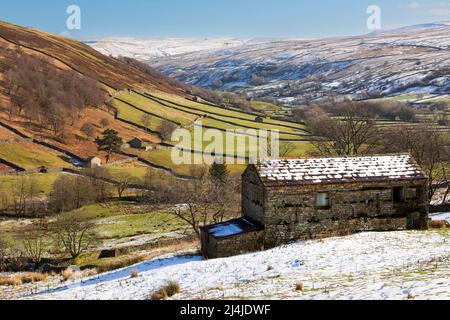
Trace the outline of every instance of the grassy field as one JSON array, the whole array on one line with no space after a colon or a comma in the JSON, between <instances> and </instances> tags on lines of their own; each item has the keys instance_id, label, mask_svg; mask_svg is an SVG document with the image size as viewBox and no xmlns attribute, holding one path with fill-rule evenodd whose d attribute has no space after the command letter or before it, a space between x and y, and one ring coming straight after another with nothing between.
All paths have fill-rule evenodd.
<instances>
[{"instance_id":1,"label":"grassy field","mask_svg":"<svg viewBox=\"0 0 450 320\"><path fill-rule=\"evenodd\" d=\"M184 236L189 229L186 223L179 219L169 213L170 208L149 208L143 207L133 202L119 201L113 201L108 203L89 205L85 206L80 209L73 211L72 213L89 217L95 225L94 231L97 235L98 241L92 245L90 252L84 254L75 260L70 262L82 266L96 266L105 267L105 264L113 264L118 262L122 258L114 259L98 259L101 247L118 246L127 246L128 244L139 243L139 239L145 239L144 243L148 243L158 241L158 239L174 237L178 234L179 237ZM23 236L26 230L31 231L35 228L37 220L29 219L20 219L16 220L0 221L0 232L7 243L16 248L21 248ZM55 246L51 236L47 235L44 239L49 248ZM49 218L50 223L55 218Z\"/></svg>"},{"instance_id":2,"label":"grassy field","mask_svg":"<svg viewBox=\"0 0 450 320\"><path fill-rule=\"evenodd\" d=\"M61 176L62 173L49 173L45 174L32 174L24 176L0 176L0 194L3 194L7 195L12 196L11 190L16 186L20 184L22 179L25 179L25 181L34 181L38 187L38 192L41 197L47 197L52 189L54 183L57 178Z\"/></svg>"},{"instance_id":3,"label":"grassy field","mask_svg":"<svg viewBox=\"0 0 450 320\"><path fill-rule=\"evenodd\" d=\"M21 141L19 142L0 142L0 158L4 159L26 169L35 169L41 166L51 168L72 167L71 163L65 160L63 154L57 152L30 142Z\"/></svg>"},{"instance_id":4,"label":"grassy field","mask_svg":"<svg viewBox=\"0 0 450 320\"><path fill-rule=\"evenodd\" d=\"M151 130L156 131L158 127L162 122L162 120L156 117L149 116L150 124L146 126L143 122L143 119L146 114L145 113L134 108L120 101L116 100L115 103L117 109L119 113L119 117L123 119L139 125L146 127Z\"/></svg>"},{"instance_id":5,"label":"grassy field","mask_svg":"<svg viewBox=\"0 0 450 320\"><path fill-rule=\"evenodd\" d=\"M123 173L127 173L131 175L133 177L137 179L141 179L145 177L146 174L149 169L149 167L143 166L125 167L121 166L109 166L105 168L109 171L109 172L113 178L118 176L119 174Z\"/></svg>"},{"instance_id":6,"label":"grassy field","mask_svg":"<svg viewBox=\"0 0 450 320\"><path fill-rule=\"evenodd\" d=\"M224 108L216 107L185 99L181 97L164 93L151 93L156 97L175 102L186 107L174 105L172 106L191 112L210 115L215 118L229 122L233 122L237 125L243 125L255 128L270 129L274 129L274 126L280 126L279 131L293 132L297 132L284 127L282 126L292 127L296 130L304 131L305 127L303 125L284 121L276 120L267 117L263 117L263 123L261 124L255 122L257 116L242 111L226 109ZM251 104L271 106L277 108L282 108L266 103L253 101ZM165 103L171 105L166 101L162 101ZM260 115L264 115L263 111ZM242 119L235 119L240 118Z\"/></svg>"},{"instance_id":7,"label":"grassy field","mask_svg":"<svg viewBox=\"0 0 450 320\"><path fill-rule=\"evenodd\" d=\"M191 132L191 139L180 144L176 141L166 141L188 150L204 151L209 152L219 150L210 150L211 142L204 141L203 137L194 136L194 121L201 122L205 130L211 128L218 129L223 133L227 130L235 130L247 132L251 130L280 130L280 139L293 141L280 141L280 151L283 156L293 157L306 155L311 148L311 144L306 141L295 141L301 139L309 140L304 136L307 132L304 125L263 117L261 122L256 122L256 115L233 109L229 109L212 106L199 102L189 100L179 96L152 90L151 94L159 103L136 93L120 92L117 97L132 104L141 109L164 118L180 123ZM171 156L171 150L158 150L146 152L135 150L126 150L154 163L172 169L176 174L190 175L192 169L190 165L174 165ZM252 154L257 154L258 146L248 135L244 143L241 135L231 135L235 140L234 151L227 150L226 138L223 134L223 153L236 154L240 156L248 156ZM145 113L117 100L116 103L120 117L142 126L142 119ZM284 109L267 103L251 102L260 108L279 112ZM149 128L156 131L161 120L154 116L150 116L151 122ZM127 169L135 176L145 175L142 169L135 170ZM235 168L231 165L230 169L235 172L243 172L243 166L238 164ZM291 152L284 154L288 144ZM192 159L193 155L189 155Z\"/></svg>"},{"instance_id":8,"label":"grassy field","mask_svg":"<svg viewBox=\"0 0 450 320\"><path fill-rule=\"evenodd\" d=\"M139 151L131 150L129 151L153 163L162 165L173 170L174 173L187 176L195 176L195 167L189 164L175 165L171 158L172 154L172 150L157 150L145 152L146 151ZM242 173L245 169L245 165L229 165L228 168L231 173ZM155 174L153 175L156 177L161 176L161 174L163 179L165 174L159 170L153 169ZM215 158L209 157L205 157L209 162L213 162Z\"/></svg>"},{"instance_id":9,"label":"grassy field","mask_svg":"<svg viewBox=\"0 0 450 320\"><path fill-rule=\"evenodd\" d=\"M172 160L172 150L136 151L138 150L128 150L126 151L137 155L153 163L162 165L172 170L178 174L191 176L193 172L193 168L192 165L184 164L176 166ZM312 150L312 145L307 142L297 142L292 144L293 148L290 153L287 154L286 157L294 157L307 155L308 152ZM226 159L227 163L230 163L227 166L230 173L241 174L245 170L246 166L245 164L239 164L233 159ZM216 159L213 157L204 155L203 157L208 163L212 163ZM185 156L193 163L194 159L194 155L186 151ZM241 146L241 151L244 155L248 155L248 150L243 150ZM281 144L281 150L287 144L283 141ZM181 152L179 156L183 156Z\"/></svg>"},{"instance_id":10,"label":"grassy field","mask_svg":"<svg viewBox=\"0 0 450 320\"><path fill-rule=\"evenodd\" d=\"M165 108L157 103L143 97L137 94L131 93L126 92L119 95L120 98L142 109L152 113L158 116L169 120L174 121L183 125L188 125L198 117L180 111L171 109L169 108Z\"/></svg>"},{"instance_id":11,"label":"grassy field","mask_svg":"<svg viewBox=\"0 0 450 320\"><path fill-rule=\"evenodd\" d=\"M121 93L118 97L142 109L157 115L180 123L184 126L190 125L195 120L203 116L207 116L201 121L206 125L220 129L244 129L249 128L269 130L277 129L288 138L296 138L291 134L305 134L305 128L303 125L265 118L262 123L255 122L256 116L242 112L206 105L192 101L173 95L159 93L158 97L184 105L185 107L179 106L166 101L161 101L166 104L173 107L173 109L157 103L140 95L133 93ZM130 107L125 108L124 104L119 102L119 111L126 119L142 125L141 118L144 113L137 110L131 112ZM188 108L190 107L195 108L196 110Z\"/></svg>"}]
</instances>

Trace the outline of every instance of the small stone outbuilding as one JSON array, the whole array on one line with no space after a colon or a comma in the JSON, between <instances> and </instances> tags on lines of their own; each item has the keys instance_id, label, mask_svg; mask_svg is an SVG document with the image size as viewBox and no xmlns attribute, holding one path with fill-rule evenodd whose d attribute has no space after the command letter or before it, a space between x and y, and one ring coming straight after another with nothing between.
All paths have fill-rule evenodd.
<instances>
[{"instance_id":1,"label":"small stone outbuilding","mask_svg":"<svg viewBox=\"0 0 450 320\"><path fill-rule=\"evenodd\" d=\"M365 231L389 231L409 229L423 229L427 228L428 212L428 178L410 155L406 154L393 155L281 160L272 160L248 166L242 177L242 220L257 227L256 231L246 233L238 232L230 232L225 236L214 231L222 228L223 224L209 226L202 229L202 252L206 258L225 257L255 250L270 248L297 240L345 235Z\"/></svg>"},{"instance_id":2,"label":"small stone outbuilding","mask_svg":"<svg viewBox=\"0 0 450 320\"><path fill-rule=\"evenodd\" d=\"M102 162L100 158L95 156L91 157L90 157L85 160L85 167L88 168L97 168L102 166Z\"/></svg>"},{"instance_id":3,"label":"small stone outbuilding","mask_svg":"<svg viewBox=\"0 0 450 320\"><path fill-rule=\"evenodd\" d=\"M222 257L256 251L263 249L264 233L264 229L262 225L250 221L244 218L241 218L206 227L202 229L202 247L204 251L203 253L205 257L212 258Z\"/></svg>"}]
</instances>

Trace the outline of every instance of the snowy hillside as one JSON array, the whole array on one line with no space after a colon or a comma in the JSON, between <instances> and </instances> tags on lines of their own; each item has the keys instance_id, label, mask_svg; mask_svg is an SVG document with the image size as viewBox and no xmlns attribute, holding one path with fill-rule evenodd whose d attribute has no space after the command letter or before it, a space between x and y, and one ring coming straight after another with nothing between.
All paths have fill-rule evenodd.
<instances>
[{"instance_id":1,"label":"snowy hillside","mask_svg":"<svg viewBox=\"0 0 450 320\"><path fill-rule=\"evenodd\" d=\"M178 39L127 42L112 39L90 44L101 51L115 55L121 54L132 56L148 63L169 75L185 82L212 89L244 91L256 98L270 97L295 104L317 99L329 95L349 95L361 99L420 93L442 95L450 91L450 23L435 23L404 28L355 37L308 40L285 39L273 40L247 40L225 39L199 40L195 41Z\"/></svg>"},{"instance_id":2,"label":"snowy hillside","mask_svg":"<svg viewBox=\"0 0 450 320\"><path fill-rule=\"evenodd\" d=\"M249 40L230 38L200 39L188 39L172 38L160 39L156 38L150 39L120 38L105 38L100 40L88 41L84 42L104 54L111 55L115 57L122 56L132 57L139 60L148 60L152 58L166 57L170 57L175 55L191 53L206 50L211 50L227 48L243 45Z\"/></svg>"},{"instance_id":3,"label":"snowy hillside","mask_svg":"<svg viewBox=\"0 0 450 320\"><path fill-rule=\"evenodd\" d=\"M420 232L412 231L381 233L363 233L346 237L300 242L263 252L223 259L201 261L201 257L191 256L172 257L144 263L81 282L76 282L52 291L30 297L40 299L146 299L149 295L169 281L178 281L182 292L172 298L177 299L211 298L275 299L405 299L409 298L422 299L450 299L450 234L447 230ZM132 271L139 271L139 277L131 279L130 275ZM303 283L303 292L295 290L298 282Z\"/></svg>"}]
</instances>

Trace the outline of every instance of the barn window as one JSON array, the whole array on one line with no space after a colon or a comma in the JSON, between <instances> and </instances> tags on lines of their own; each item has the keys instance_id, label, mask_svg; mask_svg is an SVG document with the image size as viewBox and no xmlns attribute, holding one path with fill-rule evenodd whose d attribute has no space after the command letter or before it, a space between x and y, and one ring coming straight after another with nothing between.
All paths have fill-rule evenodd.
<instances>
[{"instance_id":1,"label":"barn window","mask_svg":"<svg viewBox=\"0 0 450 320\"><path fill-rule=\"evenodd\" d=\"M330 206L329 198L329 194L327 193L318 193L317 195L316 202L316 206L319 208L325 208Z\"/></svg>"},{"instance_id":2,"label":"barn window","mask_svg":"<svg viewBox=\"0 0 450 320\"><path fill-rule=\"evenodd\" d=\"M393 202L396 203L401 203L405 202L405 188L403 187L394 187L393 190Z\"/></svg>"}]
</instances>

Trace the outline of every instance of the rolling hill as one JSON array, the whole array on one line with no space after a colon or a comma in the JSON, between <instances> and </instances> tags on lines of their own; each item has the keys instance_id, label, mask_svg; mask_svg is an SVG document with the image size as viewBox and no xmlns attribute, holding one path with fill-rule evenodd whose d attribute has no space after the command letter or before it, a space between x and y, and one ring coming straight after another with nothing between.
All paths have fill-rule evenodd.
<instances>
[{"instance_id":1,"label":"rolling hill","mask_svg":"<svg viewBox=\"0 0 450 320\"><path fill-rule=\"evenodd\" d=\"M450 23L443 22L415 26L351 37L304 40L300 39L275 39L269 40L253 39L242 41L241 45L225 46L218 48L208 48L198 45L198 51L186 46L186 40L180 41L177 48L171 40L171 55L158 55L142 46L142 40L127 39L126 46L121 40L97 41L89 44L105 53L136 56L164 73L181 81L206 88L244 92L255 98L274 98L286 104L300 104L331 96L348 96L358 99L362 99L423 94L435 97L447 97L450 86L449 74L450 44L448 35L450 31Z\"/></svg>"},{"instance_id":2,"label":"rolling hill","mask_svg":"<svg viewBox=\"0 0 450 320\"><path fill-rule=\"evenodd\" d=\"M136 159L142 165L155 167L177 176L190 176L190 165L173 165L170 157L173 143L161 134L161 126L167 123L193 131L196 125L195 121L201 120L205 128L211 128L224 132L229 129L244 130L254 129L279 130L281 143L294 145L288 148L292 154L304 153L309 147L309 141L313 138L304 125L266 116L265 110L272 112L281 108L270 104L254 102L254 111L246 111L233 106L214 103L207 100L213 93L176 81L152 69L130 60L118 59L104 55L86 44L33 29L0 22L0 126L5 137L0 142L8 152L0 153L3 171L8 171L11 164L26 170L35 169L41 166L52 167L68 167L80 165L85 158L95 155L105 158L105 154L98 151L94 140L107 128L115 129L125 142L137 137L148 144L163 145L150 151L127 149L114 155L112 161ZM42 108L59 100L70 106L80 99L77 95L82 94L92 86L96 95L104 96L105 102L65 111L61 104L36 117L34 110L36 106ZM181 148L191 154L203 153L205 146L202 142L196 150L189 142ZM19 69L15 77L23 78L23 65L32 76L31 82L11 76L11 69ZM49 126L63 126L55 121L64 121L63 130L57 134ZM95 129L90 138L86 136L84 128L88 124ZM254 146L241 147L241 152L246 156ZM75 78L84 81L81 87L77 86ZM24 112L21 103L29 107L29 112ZM42 118L50 117L43 125ZM242 165L231 170L242 170ZM55 113L61 115L52 119ZM27 87L19 87L24 82ZM70 90L64 91L67 86ZM84 94L93 94L88 91Z\"/></svg>"}]
</instances>

